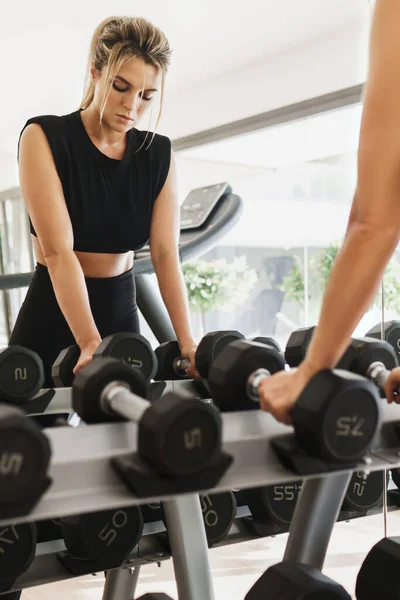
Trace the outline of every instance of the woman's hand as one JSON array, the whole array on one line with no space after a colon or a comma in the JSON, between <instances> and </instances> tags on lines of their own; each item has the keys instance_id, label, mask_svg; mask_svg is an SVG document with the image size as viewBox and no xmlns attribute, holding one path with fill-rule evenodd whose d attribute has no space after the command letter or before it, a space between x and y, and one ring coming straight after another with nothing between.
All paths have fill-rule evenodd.
<instances>
[{"instance_id":1,"label":"woman's hand","mask_svg":"<svg viewBox=\"0 0 400 600\"><path fill-rule=\"evenodd\" d=\"M295 403L303 390L311 378L313 373L304 362L298 369L291 369L289 372L281 371L261 381L259 388L260 402L260 408L271 413L278 421L288 425L291 424L291 412Z\"/></svg>"},{"instance_id":2,"label":"woman's hand","mask_svg":"<svg viewBox=\"0 0 400 600\"><path fill-rule=\"evenodd\" d=\"M400 395L399 391L400 385L400 366L392 370L386 382L384 389L387 399L388 403L394 402L400 405Z\"/></svg>"},{"instance_id":3,"label":"woman's hand","mask_svg":"<svg viewBox=\"0 0 400 600\"><path fill-rule=\"evenodd\" d=\"M80 356L78 361L76 365L73 370L75 376L78 372L92 361L93 354L101 342L101 338L95 339L81 346L80 350L81 350Z\"/></svg>"},{"instance_id":4,"label":"woman's hand","mask_svg":"<svg viewBox=\"0 0 400 600\"><path fill-rule=\"evenodd\" d=\"M190 378L195 379L200 379L200 375L196 369L195 360L195 355L197 348L197 343L193 340L184 344L179 344L182 358L189 359L191 364L190 367L186 369L186 373Z\"/></svg>"}]
</instances>

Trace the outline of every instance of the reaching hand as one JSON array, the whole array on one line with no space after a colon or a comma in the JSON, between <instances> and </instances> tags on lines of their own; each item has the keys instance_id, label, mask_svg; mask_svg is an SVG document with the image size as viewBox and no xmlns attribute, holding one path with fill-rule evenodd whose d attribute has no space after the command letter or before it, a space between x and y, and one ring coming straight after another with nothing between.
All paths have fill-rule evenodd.
<instances>
[{"instance_id":1,"label":"reaching hand","mask_svg":"<svg viewBox=\"0 0 400 600\"><path fill-rule=\"evenodd\" d=\"M183 358L189 359L191 364L189 368L186 369L186 373L190 378L195 379L199 379L200 375L196 369L195 360L195 354L197 349L197 345L194 341L190 343L180 346L182 359Z\"/></svg>"},{"instance_id":2,"label":"reaching hand","mask_svg":"<svg viewBox=\"0 0 400 600\"><path fill-rule=\"evenodd\" d=\"M81 349L81 353L77 363L73 370L74 376L83 368L92 361L93 354L101 342L101 338L100 340L94 340L85 345Z\"/></svg>"},{"instance_id":3,"label":"reaching hand","mask_svg":"<svg viewBox=\"0 0 400 600\"><path fill-rule=\"evenodd\" d=\"M301 368L293 369L289 372L281 371L261 381L259 388L260 402L260 408L271 413L278 421L288 425L291 424L291 412L295 403L306 385L311 378L311 375L307 373L307 370Z\"/></svg>"},{"instance_id":4,"label":"reaching hand","mask_svg":"<svg viewBox=\"0 0 400 600\"><path fill-rule=\"evenodd\" d=\"M400 405L400 395L399 391L400 385L400 366L392 370L386 382L384 389L387 399L388 403L394 402Z\"/></svg>"}]
</instances>

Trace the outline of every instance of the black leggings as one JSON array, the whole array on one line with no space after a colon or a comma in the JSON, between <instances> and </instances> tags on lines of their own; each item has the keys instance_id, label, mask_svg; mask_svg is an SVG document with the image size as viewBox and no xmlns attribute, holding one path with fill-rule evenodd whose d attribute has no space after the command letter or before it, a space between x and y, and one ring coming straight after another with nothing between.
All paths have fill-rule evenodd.
<instances>
[{"instance_id":1,"label":"black leggings","mask_svg":"<svg viewBox=\"0 0 400 600\"><path fill-rule=\"evenodd\" d=\"M11 345L19 344L33 350L41 357L44 366L45 380L44 387L52 387L51 368L53 363L62 349L75 343L73 336L57 302L47 268L38 263L28 291L17 318L9 343ZM140 333L138 313L136 303L136 293L133 269L118 276L107 278L85 278L93 317L102 338L117 332L125 332ZM5 600L18 600L22 592L11 592L0 597Z\"/></svg>"},{"instance_id":2,"label":"black leggings","mask_svg":"<svg viewBox=\"0 0 400 600\"><path fill-rule=\"evenodd\" d=\"M34 351L41 357L44 366L45 380L44 387L53 387L51 376L51 368L53 363L62 349L75 343L73 336L57 302L47 267L38 263L28 291L19 313L9 341L10 345L20 344ZM107 278L85 278L88 292L91 310L96 325L102 338L117 332L140 333L138 313L136 303L136 293L133 269L118 276Z\"/></svg>"}]
</instances>

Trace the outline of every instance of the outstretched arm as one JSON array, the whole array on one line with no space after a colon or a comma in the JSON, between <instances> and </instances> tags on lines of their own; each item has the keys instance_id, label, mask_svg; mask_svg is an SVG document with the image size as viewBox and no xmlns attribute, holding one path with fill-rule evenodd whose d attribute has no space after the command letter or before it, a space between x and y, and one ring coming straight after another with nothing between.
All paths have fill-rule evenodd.
<instances>
[{"instance_id":1,"label":"outstretched arm","mask_svg":"<svg viewBox=\"0 0 400 600\"><path fill-rule=\"evenodd\" d=\"M270 410L280 419L288 421L290 409L299 393L311 376L321 369L334 367L347 347L352 333L372 301L387 264L398 243L400 236L400 47L398 40L398 32L400 25L400 2L396 0L376 0L370 39L369 70L365 89L358 155L358 178L356 192L345 239L332 270L324 298L319 321L305 359L296 372L276 381L265 382L261 387L263 408Z\"/></svg>"}]
</instances>

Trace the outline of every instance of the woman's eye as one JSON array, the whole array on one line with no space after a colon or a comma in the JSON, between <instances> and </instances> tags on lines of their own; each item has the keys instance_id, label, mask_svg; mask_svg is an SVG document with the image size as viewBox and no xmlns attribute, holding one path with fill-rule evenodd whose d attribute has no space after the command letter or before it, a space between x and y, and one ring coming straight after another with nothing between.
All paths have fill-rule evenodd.
<instances>
[{"instance_id":1,"label":"woman's eye","mask_svg":"<svg viewBox=\"0 0 400 600\"><path fill-rule=\"evenodd\" d=\"M114 83L113 82L113 87L116 91L120 92L124 92L128 91L128 88L120 88Z\"/></svg>"}]
</instances>

